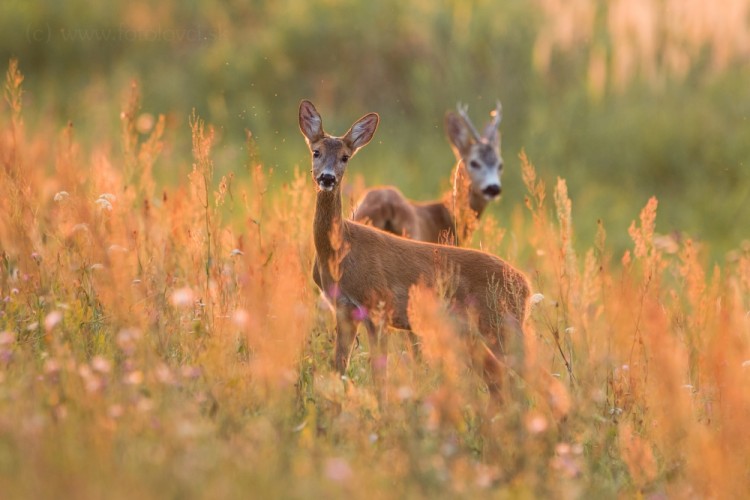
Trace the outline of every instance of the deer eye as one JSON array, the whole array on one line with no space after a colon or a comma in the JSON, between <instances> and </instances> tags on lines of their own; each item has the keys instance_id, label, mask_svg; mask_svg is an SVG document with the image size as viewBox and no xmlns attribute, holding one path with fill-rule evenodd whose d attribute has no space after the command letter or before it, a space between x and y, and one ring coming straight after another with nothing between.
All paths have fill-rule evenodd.
<instances>
[{"instance_id":1,"label":"deer eye","mask_svg":"<svg viewBox=\"0 0 750 500\"><path fill-rule=\"evenodd\" d=\"M469 163L470 167L474 169L479 169L480 167L480 163L475 160L471 160Z\"/></svg>"},{"instance_id":2,"label":"deer eye","mask_svg":"<svg viewBox=\"0 0 750 500\"><path fill-rule=\"evenodd\" d=\"M313 158L319 158L320 156L320 151L318 150L314 150L313 153Z\"/></svg>"},{"instance_id":3,"label":"deer eye","mask_svg":"<svg viewBox=\"0 0 750 500\"><path fill-rule=\"evenodd\" d=\"M346 163L347 163L350 157L347 155L345 155L341 157L341 162Z\"/></svg>"}]
</instances>

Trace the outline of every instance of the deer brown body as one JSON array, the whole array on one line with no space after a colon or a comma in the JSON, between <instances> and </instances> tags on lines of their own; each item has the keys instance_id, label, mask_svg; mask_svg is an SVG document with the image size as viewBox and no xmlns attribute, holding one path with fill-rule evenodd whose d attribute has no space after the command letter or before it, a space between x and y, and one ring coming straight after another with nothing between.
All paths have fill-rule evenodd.
<instances>
[{"instance_id":1,"label":"deer brown body","mask_svg":"<svg viewBox=\"0 0 750 500\"><path fill-rule=\"evenodd\" d=\"M453 271L453 310L465 317L473 315L488 349L485 365L486 380L491 389L499 388L499 365L497 359L502 355L503 339L506 334L522 332L529 296L529 285L523 274L501 259L485 252L414 241L342 218L341 182L349 158L372 138L379 120L375 113L364 116L342 137L334 137L323 132L321 117L309 101L302 101L300 108L300 127L313 156L312 174L318 188L313 228L316 255L313 276L315 282L335 307L337 319L335 365L342 373L346 371L359 322L364 323L371 338L373 371L379 370L378 362L382 351L370 313L384 306L389 324L397 328L410 329L407 310L410 287L422 283L432 287L446 267Z\"/></svg>"},{"instance_id":2,"label":"deer brown body","mask_svg":"<svg viewBox=\"0 0 750 500\"><path fill-rule=\"evenodd\" d=\"M352 217L356 221L369 223L374 227L415 240L437 243L451 242L458 243L470 239L473 227L484 211L488 203L500 195L501 191L500 177L503 165L500 153L500 141L498 129L501 118L501 107L498 101L492 119L480 136L468 116L466 108L459 106L457 113L447 112L445 119L445 130L457 160L457 164L452 175L453 188L439 200L424 202L413 201L405 197L397 188L390 186L373 188L365 192Z\"/></svg>"}]
</instances>

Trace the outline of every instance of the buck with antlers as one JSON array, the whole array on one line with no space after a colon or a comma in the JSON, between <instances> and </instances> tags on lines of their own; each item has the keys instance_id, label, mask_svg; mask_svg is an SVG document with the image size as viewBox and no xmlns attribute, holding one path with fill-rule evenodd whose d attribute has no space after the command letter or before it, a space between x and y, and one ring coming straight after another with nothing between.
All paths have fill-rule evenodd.
<instances>
[{"instance_id":1,"label":"buck with antlers","mask_svg":"<svg viewBox=\"0 0 750 500\"><path fill-rule=\"evenodd\" d=\"M416 202L408 199L396 188L391 186L371 189L364 194L353 215L353 219L360 222L370 222L374 227L413 239L436 243L465 241L469 239L478 219L484 211L488 202L498 197L501 192L500 178L503 166L500 150L500 138L498 129L502 116L502 108L499 100L481 136L469 118L466 106L457 105L457 113L447 112L445 119L445 129L458 163L453 172L453 189L440 200L428 202Z\"/></svg>"},{"instance_id":2,"label":"buck with antlers","mask_svg":"<svg viewBox=\"0 0 750 500\"><path fill-rule=\"evenodd\" d=\"M317 191L313 228L314 243L316 254L312 278L336 309L335 365L342 374L347 370L358 324L363 322L370 336L372 375L378 380L384 369L385 352L370 312L384 308L389 325L401 329L410 329L407 307L410 288L417 284L435 286L446 267L453 272L453 309L463 316L474 319L483 339L482 362L486 381L492 392L499 393L503 339L510 334L521 334L529 297L529 285L526 276L499 258L480 251L413 241L342 218L341 183L350 158L372 139L380 119L376 113L367 114L354 123L347 133L338 138L324 132L321 118L311 102L302 100L299 110L299 125L312 156L312 175Z\"/></svg>"}]
</instances>

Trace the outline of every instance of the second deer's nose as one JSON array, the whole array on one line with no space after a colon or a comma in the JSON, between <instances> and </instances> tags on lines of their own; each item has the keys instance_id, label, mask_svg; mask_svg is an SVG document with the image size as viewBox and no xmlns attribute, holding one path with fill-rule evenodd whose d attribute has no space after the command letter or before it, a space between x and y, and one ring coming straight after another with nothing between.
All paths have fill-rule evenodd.
<instances>
[{"instance_id":1,"label":"second deer's nose","mask_svg":"<svg viewBox=\"0 0 750 500\"><path fill-rule=\"evenodd\" d=\"M484 194L489 197L493 198L498 196L501 192L501 188L499 185L493 184L488 186L483 189L483 194Z\"/></svg>"}]
</instances>

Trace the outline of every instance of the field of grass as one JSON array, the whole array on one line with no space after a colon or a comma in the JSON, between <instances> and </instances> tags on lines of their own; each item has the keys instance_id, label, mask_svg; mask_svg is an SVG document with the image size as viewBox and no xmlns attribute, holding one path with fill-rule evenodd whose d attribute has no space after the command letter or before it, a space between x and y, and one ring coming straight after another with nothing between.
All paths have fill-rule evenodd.
<instances>
[{"instance_id":1,"label":"field of grass","mask_svg":"<svg viewBox=\"0 0 750 500\"><path fill-rule=\"evenodd\" d=\"M362 174L366 185L392 182L413 198L432 199L444 188L453 160L443 129L443 115L459 101L468 104L471 116L479 123L499 99L505 104L501 130L506 168L503 202L489 208L503 222L524 198L518 153L525 149L545 178L565 177L575 210L581 252L596 236L598 219L609 229L611 248L619 254L630 246L627 225L652 195L660 200L659 232L706 242L710 260L719 262L749 236L738 220L750 220L750 120L750 43L750 0L722 0L722 9L700 0L601 0L502 2L491 0L384 0L374 5L355 0L160 1L158 8L143 0L107 2L92 8L89 1L5 0L0 7L0 64L16 57L26 75L26 123L54 135L71 121L78 141L90 151L105 146L118 150L120 102L127 98L132 80L138 82L145 114L165 116L165 147L153 172L158 185L176 186L190 168L190 140L184 132L192 109L216 128L215 157L219 177L230 172L247 181L245 138L251 132L263 165L274 170L277 183L292 181L297 164L304 170L306 152L293 117L300 99L307 98L329 111L331 129L344 128L351 117L375 110L384 118L376 139L368 148L369 161L350 173L350 182Z\"/></svg>"},{"instance_id":2,"label":"field of grass","mask_svg":"<svg viewBox=\"0 0 750 500\"><path fill-rule=\"evenodd\" d=\"M139 87L133 84L121 103L119 132L94 143L78 138L76 126L55 127L26 117L40 115L23 100L24 79L15 62L9 64L0 121L0 486L3 498L394 498L507 497L596 498L617 496L738 498L750 487L750 263L750 246L740 246L718 264L709 264L707 243L655 234L658 203L653 197L632 214L625 251L613 250L605 223L598 224L594 239L579 241L566 181L539 174L524 153L519 157L525 196L501 223L492 214L482 219L473 244L507 259L529 275L535 293L525 339L512 351L520 368L508 377L506 403L497 408L467 358L467 338L452 325L447 305L426 291L415 295L410 313L424 350L415 360L404 332L388 332L389 358L384 400L380 403L370 375L366 334L355 350L349 372L342 378L332 368L333 316L321 303L310 273L313 256L311 228L315 188L304 167L281 181L251 153L240 165L220 162L214 149L220 134L195 111L175 142L165 139L165 118L142 107ZM192 157L190 172L165 186L154 177L154 166L165 153ZM370 110L363 108L334 118L344 124ZM364 167L371 161L366 147L351 164ZM352 175L348 188L353 198L364 188ZM296 125L295 113L275 118ZM297 164L308 165L302 146Z\"/></svg>"}]
</instances>

